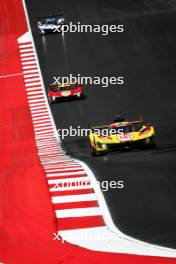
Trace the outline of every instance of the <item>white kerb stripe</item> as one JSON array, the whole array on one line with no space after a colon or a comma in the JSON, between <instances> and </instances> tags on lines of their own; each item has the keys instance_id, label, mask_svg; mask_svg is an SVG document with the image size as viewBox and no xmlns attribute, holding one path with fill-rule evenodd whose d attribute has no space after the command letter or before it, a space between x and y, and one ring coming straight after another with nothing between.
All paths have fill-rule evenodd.
<instances>
[{"instance_id":1,"label":"white kerb stripe","mask_svg":"<svg viewBox=\"0 0 176 264\"><path fill-rule=\"evenodd\" d=\"M36 64L36 60L32 60L28 61L23 61L22 64L23 65Z\"/></svg>"},{"instance_id":2,"label":"white kerb stripe","mask_svg":"<svg viewBox=\"0 0 176 264\"><path fill-rule=\"evenodd\" d=\"M42 84L39 82L41 81L37 81L37 82L30 83L32 82L28 83L25 83L26 88L27 87L30 87ZM42 89L41 92L43 93Z\"/></svg>"},{"instance_id":3,"label":"white kerb stripe","mask_svg":"<svg viewBox=\"0 0 176 264\"><path fill-rule=\"evenodd\" d=\"M81 190L87 189L91 189L94 187L90 184L91 185L86 184L88 185L79 186L75 186L61 187L59 188L58 186L57 188L55 187L50 188L49 191L52 192L59 192L57 191L61 192L66 191Z\"/></svg>"},{"instance_id":4,"label":"white kerb stripe","mask_svg":"<svg viewBox=\"0 0 176 264\"><path fill-rule=\"evenodd\" d=\"M32 48L27 48L29 49L20 49L20 53L23 54L29 54L34 51L33 50Z\"/></svg>"},{"instance_id":5,"label":"white kerb stripe","mask_svg":"<svg viewBox=\"0 0 176 264\"><path fill-rule=\"evenodd\" d=\"M26 84L27 83L37 81L39 82L40 80L40 78L38 77L34 78L27 78L24 80ZM43 92L42 89L41 92Z\"/></svg>"},{"instance_id":6,"label":"white kerb stripe","mask_svg":"<svg viewBox=\"0 0 176 264\"><path fill-rule=\"evenodd\" d=\"M24 75L25 80L26 79L30 79L32 77L39 77L39 74L27 74L29 75Z\"/></svg>"},{"instance_id":7,"label":"white kerb stripe","mask_svg":"<svg viewBox=\"0 0 176 264\"><path fill-rule=\"evenodd\" d=\"M87 183L88 182L90 181L88 177L86 176L84 177L80 177L68 178L62 179L52 180L48 180L48 184L54 184L58 185L56 184L61 184L65 182L65 183L69 183L70 185L74 183L83 182Z\"/></svg>"},{"instance_id":8,"label":"white kerb stripe","mask_svg":"<svg viewBox=\"0 0 176 264\"><path fill-rule=\"evenodd\" d=\"M28 99L30 100L34 100L34 98L41 98L39 99L43 100L43 98L42 94L38 95L29 95L27 94Z\"/></svg>"},{"instance_id":9,"label":"white kerb stripe","mask_svg":"<svg viewBox=\"0 0 176 264\"><path fill-rule=\"evenodd\" d=\"M34 95L38 94L42 95L44 93L41 91L31 91L26 93L29 95L30 97L30 95ZM46 105L45 108L46 110ZM41 107L40 106L40 108L41 108Z\"/></svg>"},{"instance_id":10,"label":"white kerb stripe","mask_svg":"<svg viewBox=\"0 0 176 264\"><path fill-rule=\"evenodd\" d=\"M81 175L85 175L86 173L86 172L82 170L83 171L73 172L61 173L57 173L47 174L47 177L52 177L59 176L60 177L65 176L78 175L78 174Z\"/></svg>"},{"instance_id":11,"label":"white kerb stripe","mask_svg":"<svg viewBox=\"0 0 176 264\"><path fill-rule=\"evenodd\" d=\"M77 166L78 167L73 167L69 168L71 167L65 168L59 168L59 167L56 169L46 169L46 172L50 172L65 171L73 171L71 170L75 171L79 171L83 169L82 168Z\"/></svg>"},{"instance_id":12,"label":"white kerb stripe","mask_svg":"<svg viewBox=\"0 0 176 264\"><path fill-rule=\"evenodd\" d=\"M41 91L40 87L33 87L31 88L26 88L27 93L28 92L35 91ZM31 104L30 106L31 108L34 107L42 105L46 107L46 103L45 105L44 102L41 102L41 104L37 103L39 104Z\"/></svg>"},{"instance_id":13,"label":"white kerb stripe","mask_svg":"<svg viewBox=\"0 0 176 264\"><path fill-rule=\"evenodd\" d=\"M80 217L93 216L102 215L101 210L97 207L94 207L90 208L85 208L73 209L57 210L55 211L57 219L58 218L63 218L76 217Z\"/></svg>"},{"instance_id":14,"label":"white kerb stripe","mask_svg":"<svg viewBox=\"0 0 176 264\"><path fill-rule=\"evenodd\" d=\"M70 162L66 162L66 164L64 163L65 164L61 163L63 164L57 164L49 165L45 166L45 169L50 169L53 168L51 169L55 168L53 169L62 168L66 168L68 166L73 166L73 167L78 165L73 163L73 164Z\"/></svg>"},{"instance_id":15,"label":"white kerb stripe","mask_svg":"<svg viewBox=\"0 0 176 264\"><path fill-rule=\"evenodd\" d=\"M96 201L97 199L96 195L94 194L96 193L90 193L92 194L88 194L74 195L70 195L60 196L56 196L52 197L52 201L54 204L63 203L77 202L86 201Z\"/></svg>"},{"instance_id":16,"label":"white kerb stripe","mask_svg":"<svg viewBox=\"0 0 176 264\"><path fill-rule=\"evenodd\" d=\"M27 57L31 56L35 57L35 55L33 51L32 49L32 51L28 53L20 54L20 57Z\"/></svg>"},{"instance_id":17,"label":"white kerb stripe","mask_svg":"<svg viewBox=\"0 0 176 264\"><path fill-rule=\"evenodd\" d=\"M31 56L29 57L25 57L21 58L21 61L24 62L32 61L36 63L36 61L35 57Z\"/></svg>"},{"instance_id":18,"label":"white kerb stripe","mask_svg":"<svg viewBox=\"0 0 176 264\"><path fill-rule=\"evenodd\" d=\"M23 48L32 47L32 43L28 44L25 44L19 45L20 49Z\"/></svg>"},{"instance_id":19,"label":"white kerb stripe","mask_svg":"<svg viewBox=\"0 0 176 264\"><path fill-rule=\"evenodd\" d=\"M29 69L33 69L37 68L37 64L36 64L32 66L22 66L23 70Z\"/></svg>"},{"instance_id":20,"label":"white kerb stripe","mask_svg":"<svg viewBox=\"0 0 176 264\"><path fill-rule=\"evenodd\" d=\"M47 127L47 125L51 125L49 126L52 127L52 124L50 122L46 122L43 124L35 124L33 125L37 128L38 127ZM45 145L46 145L46 144L45 143Z\"/></svg>"},{"instance_id":21,"label":"white kerb stripe","mask_svg":"<svg viewBox=\"0 0 176 264\"><path fill-rule=\"evenodd\" d=\"M24 74L33 73L38 73L38 69L34 69L32 70L24 70L23 72Z\"/></svg>"},{"instance_id":22,"label":"white kerb stripe","mask_svg":"<svg viewBox=\"0 0 176 264\"><path fill-rule=\"evenodd\" d=\"M22 57L21 60L23 62L31 61L31 60L36 62L36 60L34 56L29 56L27 57Z\"/></svg>"}]
</instances>

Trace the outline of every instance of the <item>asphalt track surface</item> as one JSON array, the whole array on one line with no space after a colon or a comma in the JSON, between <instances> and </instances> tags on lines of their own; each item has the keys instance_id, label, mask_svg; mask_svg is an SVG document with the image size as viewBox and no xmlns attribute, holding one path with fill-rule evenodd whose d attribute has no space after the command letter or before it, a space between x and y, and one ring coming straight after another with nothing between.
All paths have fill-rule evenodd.
<instances>
[{"instance_id":1,"label":"asphalt track surface","mask_svg":"<svg viewBox=\"0 0 176 264\"><path fill-rule=\"evenodd\" d=\"M158 145L156 149L150 150L137 150L118 152L113 152L101 157L92 157L89 150L88 140L84 137L68 137L63 141L66 151L74 157L84 161L90 166L99 181L108 180L123 180L125 185L124 190L110 190L104 194L114 222L123 232L136 238L156 244L176 248L176 207L175 203L176 195L175 191L176 181L175 175L176 167L175 158L176 154L175 119L176 108L175 99L176 93L175 89L176 77L175 71L176 65L176 37L175 33L176 19L176 1L170 0L166 1L162 0L119 1L93 0L86 1L76 0L55 1L26 0L35 42L46 86L53 81L53 76L66 76L71 73L75 75L79 73L83 76L125 76L125 82L123 86L110 86L106 89L99 86L86 85L85 89L87 96L86 100L58 103L51 106L57 128L67 128L71 125L76 128L79 124L83 129L87 127L88 123L99 125L111 122L116 114L120 113L128 119L136 119L141 113L145 120L151 122L155 125ZM125 33L114 33L104 36L94 33L68 33L64 35L64 40L61 34L53 34L42 37L38 34L36 24L39 16L45 15L62 13L68 21L75 22L79 21L83 24L124 24Z\"/></svg>"}]
</instances>

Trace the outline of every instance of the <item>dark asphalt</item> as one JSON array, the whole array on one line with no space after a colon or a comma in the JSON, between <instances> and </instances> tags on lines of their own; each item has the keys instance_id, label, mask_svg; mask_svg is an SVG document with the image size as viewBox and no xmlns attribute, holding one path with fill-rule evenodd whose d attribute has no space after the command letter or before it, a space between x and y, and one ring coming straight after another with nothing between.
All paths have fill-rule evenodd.
<instances>
[{"instance_id":1,"label":"dark asphalt","mask_svg":"<svg viewBox=\"0 0 176 264\"><path fill-rule=\"evenodd\" d=\"M176 0L134 0L107 0L91 0L87 1L79 0L51 1L37 0L26 0L40 63L46 85L53 81L53 76L67 76L70 72L75 75L79 73L83 76L125 76L125 82L123 86L112 86L106 87L87 85L85 88L87 96L86 100L59 103L51 106L57 128L68 128L71 124L74 128L79 125L83 128L87 127L88 123L95 124L103 124L110 123L118 112L128 119L136 119L141 113L145 120L153 123L156 128L158 147L153 150L134 150L127 152L115 152L99 157L92 157L90 153L87 138L69 137L64 140L64 146L69 154L86 162L94 172L98 180L123 180L125 185L124 190L111 190L103 193L108 204L114 222L123 232L134 237L160 245L176 248L176 161L176 139L175 135L176 127L175 119L176 107L175 99L176 93L175 85L176 79ZM83 24L123 24L125 28L125 33L113 33L106 36L94 33L66 33L62 39L61 34L55 34L42 37L38 34L36 24L38 16L46 16L53 13L55 14L62 13L68 21L79 22Z\"/></svg>"}]
</instances>

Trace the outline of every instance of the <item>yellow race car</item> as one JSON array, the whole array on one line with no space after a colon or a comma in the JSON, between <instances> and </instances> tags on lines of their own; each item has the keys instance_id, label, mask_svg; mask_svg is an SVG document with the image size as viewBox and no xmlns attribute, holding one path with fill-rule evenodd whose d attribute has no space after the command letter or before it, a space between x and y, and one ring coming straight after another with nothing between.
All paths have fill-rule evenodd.
<instances>
[{"instance_id":1,"label":"yellow race car","mask_svg":"<svg viewBox=\"0 0 176 264\"><path fill-rule=\"evenodd\" d=\"M109 125L104 126L92 127L90 128L89 141L90 139L91 153L94 155L99 155L107 152L114 149L120 149L136 147L154 147L156 146L155 135L155 131L153 125L149 124L144 124L144 122L140 120L141 121L132 121L116 122Z\"/></svg>"}]
</instances>

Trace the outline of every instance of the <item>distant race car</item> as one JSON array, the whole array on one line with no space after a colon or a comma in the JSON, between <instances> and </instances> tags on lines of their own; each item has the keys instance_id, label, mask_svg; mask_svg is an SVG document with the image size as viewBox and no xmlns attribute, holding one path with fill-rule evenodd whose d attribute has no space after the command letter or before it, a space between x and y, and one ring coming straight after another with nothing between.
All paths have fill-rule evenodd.
<instances>
[{"instance_id":1,"label":"distant race car","mask_svg":"<svg viewBox=\"0 0 176 264\"><path fill-rule=\"evenodd\" d=\"M51 84L48 90L48 94L49 102L52 103L56 102L57 101L65 99L80 98L80 99L84 98L84 90L82 85L76 84L65 83L63 84Z\"/></svg>"},{"instance_id":2,"label":"distant race car","mask_svg":"<svg viewBox=\"0 0 176 264\"><path fill-rule=\"evenodd\" d=\"M153 125L149 124L146 124L142 121L126 121L122 122L118 122L105 126L93 127L90 129L89 140L90 140L91 152L94 155L99 155L105 153L114 149L122 149L136 147L154 147L156 146L155 135L155 131Z\"/></svg>"},{"instance_id":3,"label":"distant race car","mask_svg":"<svg viewBox=\"0 0 176 264\"><path fill-rule=\"evenodd\" d=\"M62 28L64 24L65 26L65 19L61 16L56 16L58 15L54 16L50 15L50 16L43 18L42 17L40 21L38 21L38 27L39 33L43 35L47 33L51 33L62 32Z\"/></svg>"}]
</instances>

